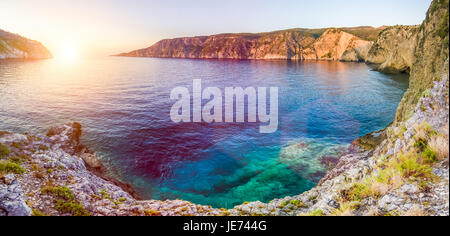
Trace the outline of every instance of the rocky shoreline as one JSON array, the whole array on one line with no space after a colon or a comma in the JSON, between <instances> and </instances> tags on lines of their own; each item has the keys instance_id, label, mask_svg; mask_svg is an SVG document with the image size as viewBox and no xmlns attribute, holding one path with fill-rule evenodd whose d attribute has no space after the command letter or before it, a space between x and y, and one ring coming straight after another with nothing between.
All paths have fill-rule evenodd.
<instances>
[{"instance_id":1,"label":"rocky shoreline","mask_svg":"<svg viewBox=\"0 0 450 236\"><path fill-rule=\"evenodd\" d=\"M434 0L427 14L427 18L420 27L399 27L386 29L375 42L376 49L369 51L375 55L374 60L385 72L410 71L410 86L399 106L395 121L387 128L358 139L326 175L315 188L302 194L274 200L268 203L257 202L245 203L230 209L217 209L180 200L159 201L155 200L142 201L132 197L133 193L127 186L105 176L105 169L96 156L80 143L81 125L77 123L68 124L53 128L45 135L18 134L0 131L0 216L32 215L117 216L179 216L206 215L285 216L360 215L365 216L420 215L449 216L449 89L448 0ZM397 42L410 42L405 45ZM340 32L328 32L333 35ZM336 57L331 53L330 58Z\"/></svg>"},{"instance_id":2,"label":"rocky shoreline","mask_svg":"<svg viewBox=\"0 0 450 236\"><path fill-rule=\"evenodd\" d=\"M47 135L18 134L5 132L0 132L0 215L15 216L28 216L33 215L37 216L50 215L73 216L152 216L161 215L165 216L176 215L222 215L227 214L225 209L220 210L205 206L196 205L182 200L162 201L151 200L147 201L141 201L133 197L133 192L131 188L123 188L124 184L103 175L103 170L95 156L79 143L79 137L81 133L81 126L77 123L53 127Z\"/></svg>"},{"instance_id":3,"label":"rocky shoreline","mask_svg":"<svg viewBox=\"0 0 450 236\"><path fill-rule=\"evenodd\" d=\"M352 145L348 153L340 157L338 164L330 171L326 175L314 189L297 196L274 200L267 204L259 202L247 203L236 207L229 212L234 215L240 215L259 216L264 215L307 216L338 215L347 216L353 215L364 216L407 215L414 216L418 215L449 216L449 161L448 156L449 130L448 89L448 71L442 75L442 79L429 91L429 95L421 99L415 110L415 114L406 122L391 126L382 131L386 137L381 143L371 150L364 149L358 146ZM419 143L425 147L418 147Z\"/></svg>"},{"instance_id":4,"label":"rocky shoreline","mask_svg":"<svg viewBox=\"0 0 450 236\"><path fill-rule=\"evenodd\" d=\"M170 200L164 201L150 200L144 201L137 199L131 187L105 175L105 168L95 155L79 142L82 131L81 124L75 123L54 127L45 135L16 134L0 131L0 215L17 216L73 215L78 216L191 216L198 215L223 216L227 215L270 216L363 215L449 215L448 124L449 120L448 99L448 70L415 108L415 113L408 121L373 134L377 137L383 136L382 140L376 139L377 144L372 146L358 145L360 141L356 140L340 158L336 166L323 177L318 185L311 190L300 195L273 200L269 203L254 202L242 204L231 209L217 209L180 200ZM432 146L435 160L431 162L414 163L422 167L413 171L420 171L420 176L405 174L404 170L397 170L402 163L395 163L392 158L398 157L400 153L412 153L416 155L425 155L416 147L420 136L430 147L433 142L444 146Z\"/></svg>"}]
</instances>

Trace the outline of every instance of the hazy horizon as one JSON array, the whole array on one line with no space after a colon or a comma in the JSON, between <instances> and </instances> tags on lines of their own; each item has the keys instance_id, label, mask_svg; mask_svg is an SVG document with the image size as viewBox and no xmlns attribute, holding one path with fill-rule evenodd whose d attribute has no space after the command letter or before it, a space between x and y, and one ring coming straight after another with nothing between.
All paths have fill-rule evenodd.
<instances>
[{"instance_id":1,"label":"hazy horizon","mask_svg":"<svg viewBox=\"0 0 450 236\"><path fill-rule=\"evenodd\" d=\"M243 2L233 0L225 2L198 0L187 3L173 0L165 1L151 1L135 0L131 1L105 0L80 1L32 0L0 1L0 29L42 42L56 56L68 48L83 56L106 56L147 47L162 39L228 33L256 33L298 28L317 28L366 26L379 27L385 25L416 25L422 22L432 0L398 0L394 2L382 0L376 2L349 0L343 4L336 1L328 0L316 2L284 0L276 2L251 0Z\"/></svg>"}]
</instances>

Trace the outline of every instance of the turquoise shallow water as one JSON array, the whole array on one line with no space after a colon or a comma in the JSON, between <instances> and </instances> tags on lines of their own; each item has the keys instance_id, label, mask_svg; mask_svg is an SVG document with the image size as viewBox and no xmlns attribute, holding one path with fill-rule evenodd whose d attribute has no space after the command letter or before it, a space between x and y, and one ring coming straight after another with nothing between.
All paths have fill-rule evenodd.
<instances>
[{"instance_id":1,"label":"turquoise shallow water","mask_svg":"<svg viewBox=\"0 0 450 236\"><path fill-rule=\"evenodd\" d=\"M259 200L265 202L286 196L299 194L312 188L324 174L339 152L357 137L385 127L393 120L397 106L408 84L407 76L389 76L373 71L363 63L213 60L156 59L146 58L117 58L113 57L80 61L74 64L62 64L54 60L23 62L16 61L0 62L0 130L9 130L19 132L44 132L54 124L78 120L83 125L85 133L82 140L100 155L115 176L133 185L145 199L184 199L195 203L229 208L242 202ZM222 88L235 86L246 87L279 87L279 127L277 132L270 134L259 134L259 124L224 124L188 123L176 124L170 121L169 112L173 101L168 98L173 87L182 86L192 89L192 79L202 79L203 87L212 86Z\"/></svg>"}]
</instances>

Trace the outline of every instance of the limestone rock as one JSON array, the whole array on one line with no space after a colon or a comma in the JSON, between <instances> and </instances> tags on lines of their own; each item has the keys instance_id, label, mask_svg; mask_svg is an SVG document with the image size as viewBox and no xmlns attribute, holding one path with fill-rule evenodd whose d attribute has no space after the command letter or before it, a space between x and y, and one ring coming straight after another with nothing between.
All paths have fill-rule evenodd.
<instances>
[{"instance_id":1,"label":"limestone rock","mask_svg":"<svg viewBox=\"0 0 450 236\"><path fill-rule=\"evenodd\" d=\"M409 72L415 60L414 54L417 43L417 34L420 26L392 26L394 27L389 27L382 31L367 55L366 62L374 65L377 70L388 73Z\"/></svg>"},{"instance_id":2,"label":"limestone rock","mask_svg":"<svg viewBox=\"0 0 450 236\"><path fill-rule=\"evenodd\" d=\"M295 29L265 33L253 34L223 34L208 36L168 39L162 40L147 48L120 54L118 56L141 57L182 58L232 59L258 59L271 60L275 59L288 60L330 60L363 61L372 44L371 40L366 40L354 35L359 33L371 35L380 31L382 29L369 27L357 27L353 28L331 29Z\"/></svg>"}]
</instances>

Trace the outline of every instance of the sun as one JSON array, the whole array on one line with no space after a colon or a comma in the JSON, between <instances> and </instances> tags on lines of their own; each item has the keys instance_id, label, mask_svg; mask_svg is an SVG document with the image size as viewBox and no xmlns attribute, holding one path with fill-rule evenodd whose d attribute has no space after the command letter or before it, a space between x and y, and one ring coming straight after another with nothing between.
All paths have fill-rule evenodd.
<instances>
[{"instance_id":1,"label":"sun","mask_svg":"<svg viewBox=\"0 0 450 236\"><path fill-rule=\"evenodd\" d=\"M66 62L74 62L78 60L80 56L80 51L78 47L74 44L63 44L60 49L57 57L58 57L59 60Z\"/></svg>"}]
</instances>

